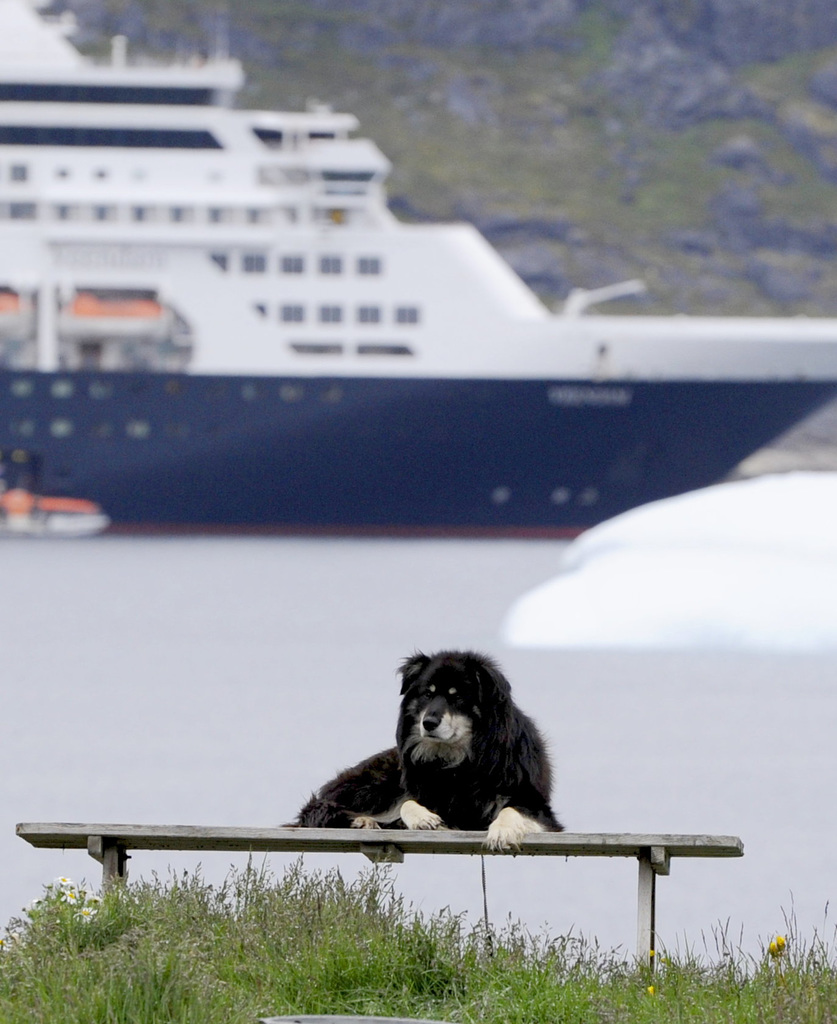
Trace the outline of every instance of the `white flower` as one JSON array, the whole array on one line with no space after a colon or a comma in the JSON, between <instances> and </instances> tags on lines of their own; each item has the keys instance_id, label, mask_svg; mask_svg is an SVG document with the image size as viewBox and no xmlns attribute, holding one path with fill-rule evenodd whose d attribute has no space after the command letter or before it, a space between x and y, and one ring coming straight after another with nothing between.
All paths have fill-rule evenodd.
<instances>
[{"instance_id":1,"label":"white flower","mask_svg":"<svg viewBox=\"0 0 837 1024\"><path fill-rule=\"evenodd\" d=\"M75 890L69 889L64 892L61 898L63 902L66 902L72 904L78 904L78 894Z\"/></svg>"},{"instance_id":2,"label":"white flower","mask_svg":"<svg viewBox=\"0 0 837 1024\"><path fill-rule=\"evenodd\" d=\"M61 876L63 877L56 878L51 885L59 888L64 889L72 888L74 884L70 878L65 877Z\"/></svg>"},{"instance_id":3,"label":"white flower","mask_svg":"<svg viewBox=\"0 0 837 1024\"><path fill-rule=\"evenodd\" d=\"M79 910L75 916L80 919L86 920L90 920L96 915L97 911L89 906L84 906Z\"/></svg>"},{"instance_id":4,"label":"white flower","mask_svg":"<svg viewBox=\"0 0 837 1024\"><path fill-rule=\"evenodd\" d=\"M24 913L31 916L44 902L43 898L37 897L29 902L23 909Z\"/></svg>"}]
</instances>

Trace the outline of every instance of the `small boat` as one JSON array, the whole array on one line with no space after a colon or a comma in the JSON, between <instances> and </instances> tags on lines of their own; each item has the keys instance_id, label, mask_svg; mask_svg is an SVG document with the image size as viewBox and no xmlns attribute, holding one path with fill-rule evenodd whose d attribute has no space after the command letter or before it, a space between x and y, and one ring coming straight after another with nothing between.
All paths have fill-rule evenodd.
<instances>
[{"instance_id":1,"label":"small boat","mask_svg":"<svg viewBox=\"0 0 837 1024\"><path fill-rule=\"evenodd\" d=\"M96 535L105 530L111 521L97 503L85 499L36 495L27 489L15 487L0 494L0 536L53 537L79 537Z\"/></svg>"}]
</instances>

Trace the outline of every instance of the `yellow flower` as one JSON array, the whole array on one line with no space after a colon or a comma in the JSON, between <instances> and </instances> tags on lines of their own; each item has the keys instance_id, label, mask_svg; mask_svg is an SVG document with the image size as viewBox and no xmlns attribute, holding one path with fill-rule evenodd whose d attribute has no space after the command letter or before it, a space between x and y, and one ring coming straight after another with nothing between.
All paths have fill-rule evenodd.
<instances>
[{"instance_id":1,"label":"yellow flower","mask_svg":"<svg viewBox=\"0 0 837 1024\"><path fill-rule=\"evenodd\" d=\"M768 947L768 951L771 957L776 958L781 956L784 954L786 946L786 940L782 935L778 935L775 940L771 941Z\"/></svg>"},{"instance_id":2,"label":"yellow flower","mask_svg":"<svg viewBox=\"0 0 837 1024\"><path fill-rule=\"evenodd\" d=\"M647 989L647 993L652 996L655 995L655 987L654 985L650 985Z\"/></svg>"}]
</instances>

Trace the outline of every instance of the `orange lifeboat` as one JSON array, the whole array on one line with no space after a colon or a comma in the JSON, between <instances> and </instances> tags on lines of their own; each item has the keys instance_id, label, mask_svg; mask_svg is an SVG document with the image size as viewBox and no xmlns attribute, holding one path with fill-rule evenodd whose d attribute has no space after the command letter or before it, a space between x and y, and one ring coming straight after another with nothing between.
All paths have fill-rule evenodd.
<instances>
[{"instance_id":1,"label":"orange lifeboat","mask_svg":"<svg viewBox=\"0 0 837 1024\"><path fill-rule=\"evenodd\" d=\"M152 319L162 317L164 312L162 305L154 299L133 297L103 297L90 292L78 292L71 301L67 310L72 316L85 318L92 317Z\"/></svg>"},{"instance_id":2,"label":"orange lifeboat","mask_svg":"<svg viewBox=\"0 0 837 1024\"><path fill-rule=\"evenodd\" d=\"M0 495L0 535L70 537L91 536L102 532L110 524L110 520L97 503L84 499L35 495L24 488L11 488Z\"/></svg>"}]
</instances>

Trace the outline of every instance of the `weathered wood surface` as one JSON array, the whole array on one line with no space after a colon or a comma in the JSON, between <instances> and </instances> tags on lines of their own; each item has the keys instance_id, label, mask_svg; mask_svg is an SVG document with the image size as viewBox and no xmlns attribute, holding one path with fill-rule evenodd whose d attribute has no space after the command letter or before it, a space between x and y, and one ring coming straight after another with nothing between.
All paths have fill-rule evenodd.
<instances>
[{"instance_id":1,"label":"weathered wood surface","mask_svg":"<svg viewBox=\"0 0 837 1024\"><path fill-rule=\"evenodd\" d=\"M234 851L248 852L331 853L351 852L368 853L383 846L394 847L405 854L493 854L483 846L486 833L481 831L434 831L227 827L93 823L21 823L16 826L17 835L38 848L87 849L90 837L100 837L129 850ZM525 838L516 854L528 856L578 856L637 857L645 851L654 850L653 864L656 872L667 873L669 857L739 857L743 855L743 843L736 836L593 833L535 833Z\"/></svg>"}]
</instances>

